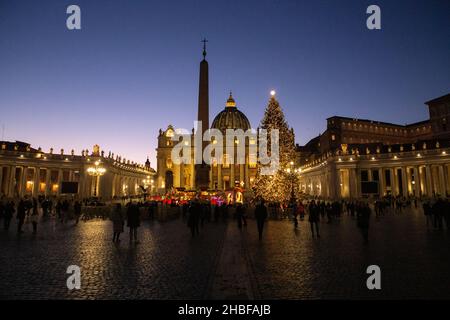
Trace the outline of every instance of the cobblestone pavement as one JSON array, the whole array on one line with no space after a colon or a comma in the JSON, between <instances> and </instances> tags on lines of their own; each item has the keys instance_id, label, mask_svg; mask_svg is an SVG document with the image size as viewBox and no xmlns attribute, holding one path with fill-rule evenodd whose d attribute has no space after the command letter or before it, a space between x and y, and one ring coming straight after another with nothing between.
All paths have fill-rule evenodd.
<instances>
[{"instance_id":1,"label":"cobblestone pavement","mask_svg":"<svg viewBox=\"0 0 450 320\"><path fill-rule=\"evenodd\" d=\"M192 299L215 298L215 283L224 284L213 279L239 279L241 275L230 275L230 273L242 273L247 277L252 291L247 296L266 299L312 299L333 298L337 299L382 298L450 298L450 231L427 229L423 213L412 211L398 215L387 215L378 220L372 217L369 235L370 244L364 245L353 218L345 216L331 224L321 223L321 239L312 239L307 221L300 222L299 230L295 231L290 221L268 221L262 241L258 240L255 220L251 220L242 232L237 231L237 225L231 220L227 227L224 223L208 223L198 238L192 239L184 223L180 220L161 222L145 222L139 229L140 244L129 244L126 231L123 235L119 246L112 243L112 227L109 221L95 220L73 226L71 221L65 226L51 222L41 223L39 233L35 238L26 227L26 233L19 237L15 233L15 224L8 233L0 229L0 299ZM373 264L381 266L381 291L366 289L366 267ZM81 267L81 289L69 291L66 286L66 268L73 264ZM227 248L239 248L240 240L242 259L226 252ZM222 261L241 264L228 269L219 265ZM224 241L225 236L240 237L239 241Z\"/></svg>"},{"instance_id":2,"label":"cobblestone pavement","mask_svg":"<svg viewBox=\"0 0 450 320\"><path fill-rule=\"evenodd\" d=\"M427 229L425 220L421 211L412 210L398 215L389 214L376 220L372 215L369 233L369 245L364 245L355 221L347 215L331 224L320 223L321 238L312 239L308 221L300 222L300 230L295 231L291 222L269 221L262 242L258 242L256 225L250 225L244 236L248 250L252 267L252 273L256 280L260 296L264 299L411 299L450 298L450 231ZM366 268L373 263L381 268L381 290L368 290L366 284L367 277Z\"/></svg>"},{"instance_id":3,"label":"cobblestone pavement","mask_svg":"<svg viewBox=\"0 0 450 320\"><path fill-rule=\"evenodd\" d=\"M165 222L144 222L138 231L140 243L130 245L127 231L121 235L121 243L116 246L112 241L112 227L109 221L96 220L82 223L75 227L71 221L65 226L58 224L55 229L54 223L41 224L39 232L35 239L28 230L18 239L13 224L8 232L0 230L0 299L143 299L203 299L207 292L217 253L223 239L225 226L212 224L201 230L199 238L191 239L189 230L181 220ZM81 267L81 289L69 291L66 286L66 268L73 264Z\"/></svg>"}]
</instances>

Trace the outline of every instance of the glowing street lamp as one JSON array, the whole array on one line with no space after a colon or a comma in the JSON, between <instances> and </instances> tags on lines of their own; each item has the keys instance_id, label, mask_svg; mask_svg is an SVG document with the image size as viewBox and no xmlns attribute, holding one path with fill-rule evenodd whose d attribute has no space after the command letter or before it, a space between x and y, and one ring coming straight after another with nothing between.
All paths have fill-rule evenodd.
<instances>
[{"instance_id":1,"label":"glowing street lamp","mask_svg":"<svg viewBox=\"0 0 450 320\"><path fill-rule=\"evenodd\" d=\"M95 166L91 167L90 166L87 170L88 175L95 177L94 193L94 197L98 196L97 195L97 190L98 178L106 173L106 169L100 166L100 162L98 161L94 162Z\"/></svg>"}]
</instances>

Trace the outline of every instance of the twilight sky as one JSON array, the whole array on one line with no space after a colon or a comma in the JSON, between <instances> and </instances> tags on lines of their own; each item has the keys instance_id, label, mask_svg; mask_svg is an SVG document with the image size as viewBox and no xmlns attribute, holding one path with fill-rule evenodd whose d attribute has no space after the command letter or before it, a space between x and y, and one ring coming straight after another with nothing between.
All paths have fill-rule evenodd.
<instances>
[{"instance_id":1,"label":"twilight sky","mask_svg":"<svg viewBox=\"0 0 450 320\"><path fill-rule=\"evenodd\" d=\"M429 116L424 102L450 92L450 0L403 1L325 0L316 1L262 0L157 0L74 0L68 1L0 0L0 128L4 126L3 139L28 141L35 147L75 150L77 154L97 143L107 152L112 151L128 159L143 163L149 154L154 168L157 131L169 125L191 129L196 116L198 87L198 70L202 49L201 39L205 36L209 40L207 57L210 67L210 121L223 107L231 89L239 107L247 116L254 127L260 122L268 99L270 89L275 89L289 123L294 128L297 142L303 144L325 129L327 117L338 115L405 124L423 120ZM371 31L366 28L366 8L372 4L380 5L382 13L382 31ZM81 6L82 30L70 31L66 28L66 9L71 3Z\"/></svg>"}]
</instances>

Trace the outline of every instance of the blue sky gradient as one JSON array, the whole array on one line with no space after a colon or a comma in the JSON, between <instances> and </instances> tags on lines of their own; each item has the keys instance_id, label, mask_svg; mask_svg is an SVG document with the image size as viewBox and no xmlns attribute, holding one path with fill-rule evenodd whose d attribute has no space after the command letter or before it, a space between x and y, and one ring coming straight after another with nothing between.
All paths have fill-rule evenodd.
<instances>
[{"instance_id":1,"label":"blue sky gradient","mask_svg":"<svg viewBox=\"0 0 450 320\"><path fill-rule=\"evenodd\" d=\"M198 70L204 36L208 38L208 59L210 67L210 119L222 109L231 89L241 111L245 113L254 127L258 126L267 103L270 89L275 89L290 126L294 127L297 143L303 144L325 130L327 117L338 115L405 124L427 119L428 112L424 102L450 92L450 0L409 1L338 1L242 0L220 1L215 0L155 1L96 0L50 1L0 0L0 124L5 126L4 139L26 141L37 147L75 149L77 154L97 143L105 150L142 163L149 155L154 167L157 131L169 124L190 129L196 116L198 88ZM80 5L82 14L82 31L69 31L66 27L66 7L71 4ZM371 31L366 28L366 7L371 4L380 5L382 12L382 30Z\"/></svg>"}]
</instances>

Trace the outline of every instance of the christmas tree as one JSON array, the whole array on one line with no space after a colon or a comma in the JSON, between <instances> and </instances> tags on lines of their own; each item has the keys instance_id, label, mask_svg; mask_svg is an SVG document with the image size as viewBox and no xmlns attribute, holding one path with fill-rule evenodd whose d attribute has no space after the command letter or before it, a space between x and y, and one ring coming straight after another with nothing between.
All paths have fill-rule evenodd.
<instances>
[{"instance_id":1,"label":"christmas tree","mask_svg":"<svg viewBox=\"0 0 450 320\"><path fill-rule=\"evenodd\" d=\"M279 133L279 166L273 175L265 175L261 174L261 168L265 165L259 165L254 186L254 192L256 197L260 197L269 202L287 202L297 194L298 190L298 178L294 167L295 159L295 139L293 129L288 126L282 109L275 97L275 94L272 90L270 99L263 118L260 125L260 129L266 129L268 134L268 140L267 147L270 155L270 145L271 147L270 134L271 130L278 129Z\"/></svg>"}]
</instances>

